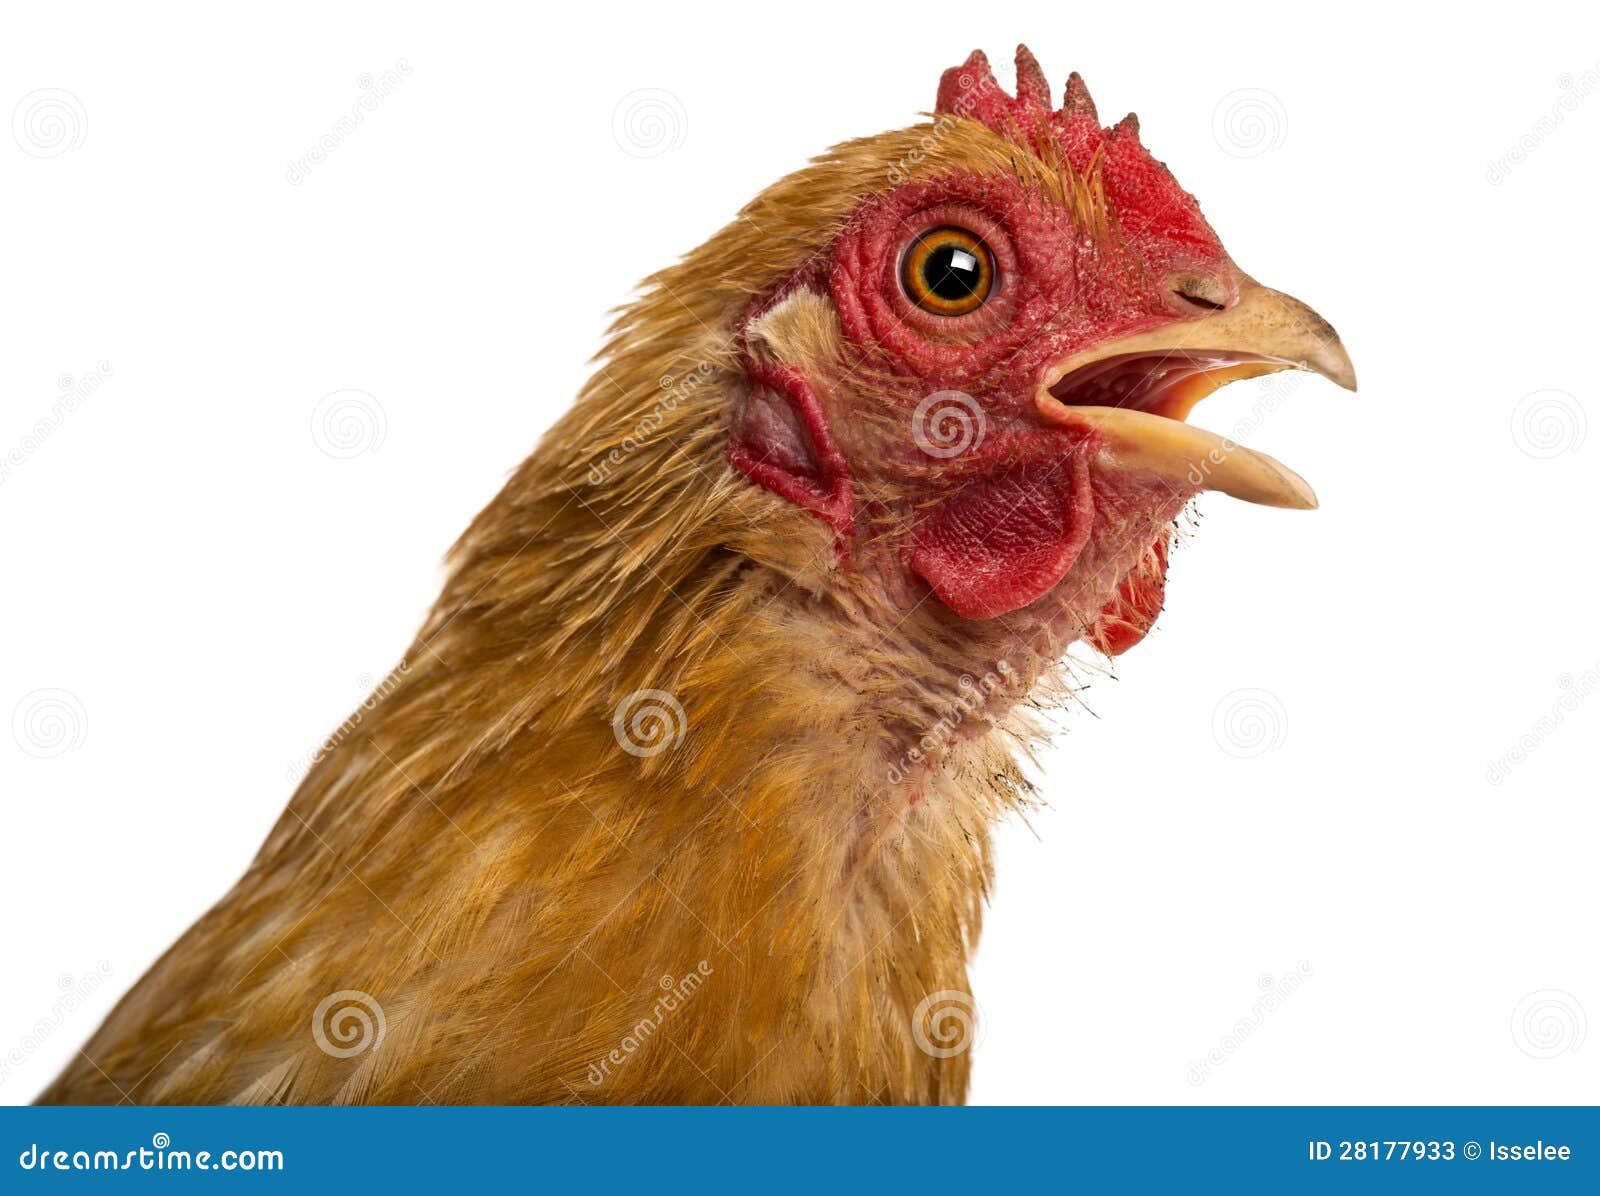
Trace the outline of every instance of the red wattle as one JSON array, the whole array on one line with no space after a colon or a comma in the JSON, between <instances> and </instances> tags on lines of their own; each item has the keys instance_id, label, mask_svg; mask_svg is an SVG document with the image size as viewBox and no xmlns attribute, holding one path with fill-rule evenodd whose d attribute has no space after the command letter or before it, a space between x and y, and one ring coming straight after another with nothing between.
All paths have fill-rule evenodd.
<instances>
[{"instance_id":1,"label":"red wattle","mask_svg":"<svg viewBox=\"0 0 1600 1196\"><path fill-rule=\"evenodd\" d=\"M939 507L917 529L910 558L911 567L952 611L968 619L985 619L1008 613L1034 602L1061 581L1084 546L1093 523L1093 502L1086 459L1080 452L1028 463L977 479Z\"/></svg>"},{"instance_id":2,"label":"red wattle","mask_svg":"<svg viewBox=\"0 0 1600 1196\"><path fill-rule=\"evenodd\" d=\"M1110 656L1119 656L1143 640L1163 608L1167 560L1167 540L1165 535L1154 544L1156 564L1153 569L1141 565L1120 582L1116 597L1104 608L1095 625L1086 637L1094 647Z\"/></svg>"}]
</instances>

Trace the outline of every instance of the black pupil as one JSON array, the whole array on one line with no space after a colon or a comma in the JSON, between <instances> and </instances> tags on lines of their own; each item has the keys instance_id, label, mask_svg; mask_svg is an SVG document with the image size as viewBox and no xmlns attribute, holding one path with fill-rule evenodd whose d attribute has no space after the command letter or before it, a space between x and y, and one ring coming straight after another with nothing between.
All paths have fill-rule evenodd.
<instances>
[{"instance_id":1,"label":"black pupil","mask_svg":"<svg viewBox=\"0 0 1600 1196\"><path fill-rule=\"evenodd\" d=\"M944 301L958 301L976 295L981 284L981 264L973 252L959 245L946 243L938 246L925 257L922 270L924 283L931 294Z\"/></svg>"}]
</instances>

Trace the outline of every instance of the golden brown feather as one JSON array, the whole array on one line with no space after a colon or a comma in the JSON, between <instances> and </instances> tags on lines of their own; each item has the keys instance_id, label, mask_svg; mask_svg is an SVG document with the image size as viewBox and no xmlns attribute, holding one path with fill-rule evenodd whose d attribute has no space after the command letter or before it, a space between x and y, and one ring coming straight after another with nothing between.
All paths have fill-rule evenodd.
<instances>
[{"instance_id":1,"label":"golden brown feather","mask_svg":"<svg viewBox=\"0 0 1600 1196\"><path fill-rule=\"evenodd\" d=\"M820 249L864 196L889 189L891 172L998 171L1066 200L1086 225L1105 227L1101 189L969 121L942 121L842 145L767 191L684 262L654 276L619 318L582 395L452 549L443 594L381 695L317 760L245 876L137 984L42 1100L62 1102L958 1102L966 1093L969 1059L919 1050L913 1015L928 994L963 990L990 874L989 827L1029 798L1012 751L1036 732L1012 705L1048 681L1060 656L1177 511L1101 512L1144 529L1079 562L1048 619L961 625L935 602L915 606L836 554L830 529L732 472L725 459L727 410L737 384L732 327L743 308ZM799 299L750 329L753 351L839 378L850 370L831 310ZM681 744L648 757L620 751L611 720L620 701L646 689L673 694L685 713ZM351 989L381 1005L386 1033L379 1047L345 1059L318 1046L312 1020L323 998ZM907 755L935 762L911 802L895 775Z\"/></svg>"}]
</instances>

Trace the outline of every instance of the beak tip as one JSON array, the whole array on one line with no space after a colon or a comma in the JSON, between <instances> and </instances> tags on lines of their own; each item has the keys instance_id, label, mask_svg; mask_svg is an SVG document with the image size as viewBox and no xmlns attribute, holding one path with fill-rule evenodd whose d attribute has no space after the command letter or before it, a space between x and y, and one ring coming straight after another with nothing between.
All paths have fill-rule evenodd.
<instances>
[{"instance_id":1,"label":"beak tip","mask_svg":"<svg viewBox=\"0 0 1600 1196\"><path fill-rule=\"evenodd\" d=\"M1316 510L1320 505L1317 495L1311 486L1303 477L1279 463L1263 456L1262 460L1270 467L1278 482L1274 496L1266 500L1269 504L1297 510Z\"/></svg>"},{"instance_id":2,"label":"beak tip","mask_svg":"<svg viewBox=\"0 0 1600 1196\"><path fill-rule=\"evenodd\" d=\"M1303 367L1322 375L1343 389L1355 393L1358 388L1355 367L1343 345L1335 340L1322 347L1322 351L1310 360L1303 363Z\"/></svg>"},{"instance_id":3,"label":"beak tip","mask_svg":"<svg viewBox=\"0 0 1600 1196\"><path fill-rule=\"evenodd\" d=\"M1293 475L1293 479L1290 488L1291 497L1282 504L1290 509L1307 510L1314 510L1319 509L1320 505L1319 499L1308 483L1297 475Z\"/></svg>"}]
</instances>

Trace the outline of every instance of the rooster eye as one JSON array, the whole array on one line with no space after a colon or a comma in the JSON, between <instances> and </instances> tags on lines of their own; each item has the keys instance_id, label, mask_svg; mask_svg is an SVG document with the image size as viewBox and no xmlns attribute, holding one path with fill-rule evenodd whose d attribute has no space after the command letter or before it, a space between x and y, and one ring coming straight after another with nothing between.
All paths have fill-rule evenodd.
<instances>
[{"instance_id":1,"label":"rooster eye","mask_svg":"<svg viewBox=\"0 0 1600 1196\"><path fill-rule=\"evenodd\" d=\"M976 310L986 302L995 286L996 272L993 254L982 238L963 228L946 226L930 230L917 237L907 248L902 262L901 281L907 297L919 307L934 314L953 317L964 315Z\"/></svg>"}]
</instances>

